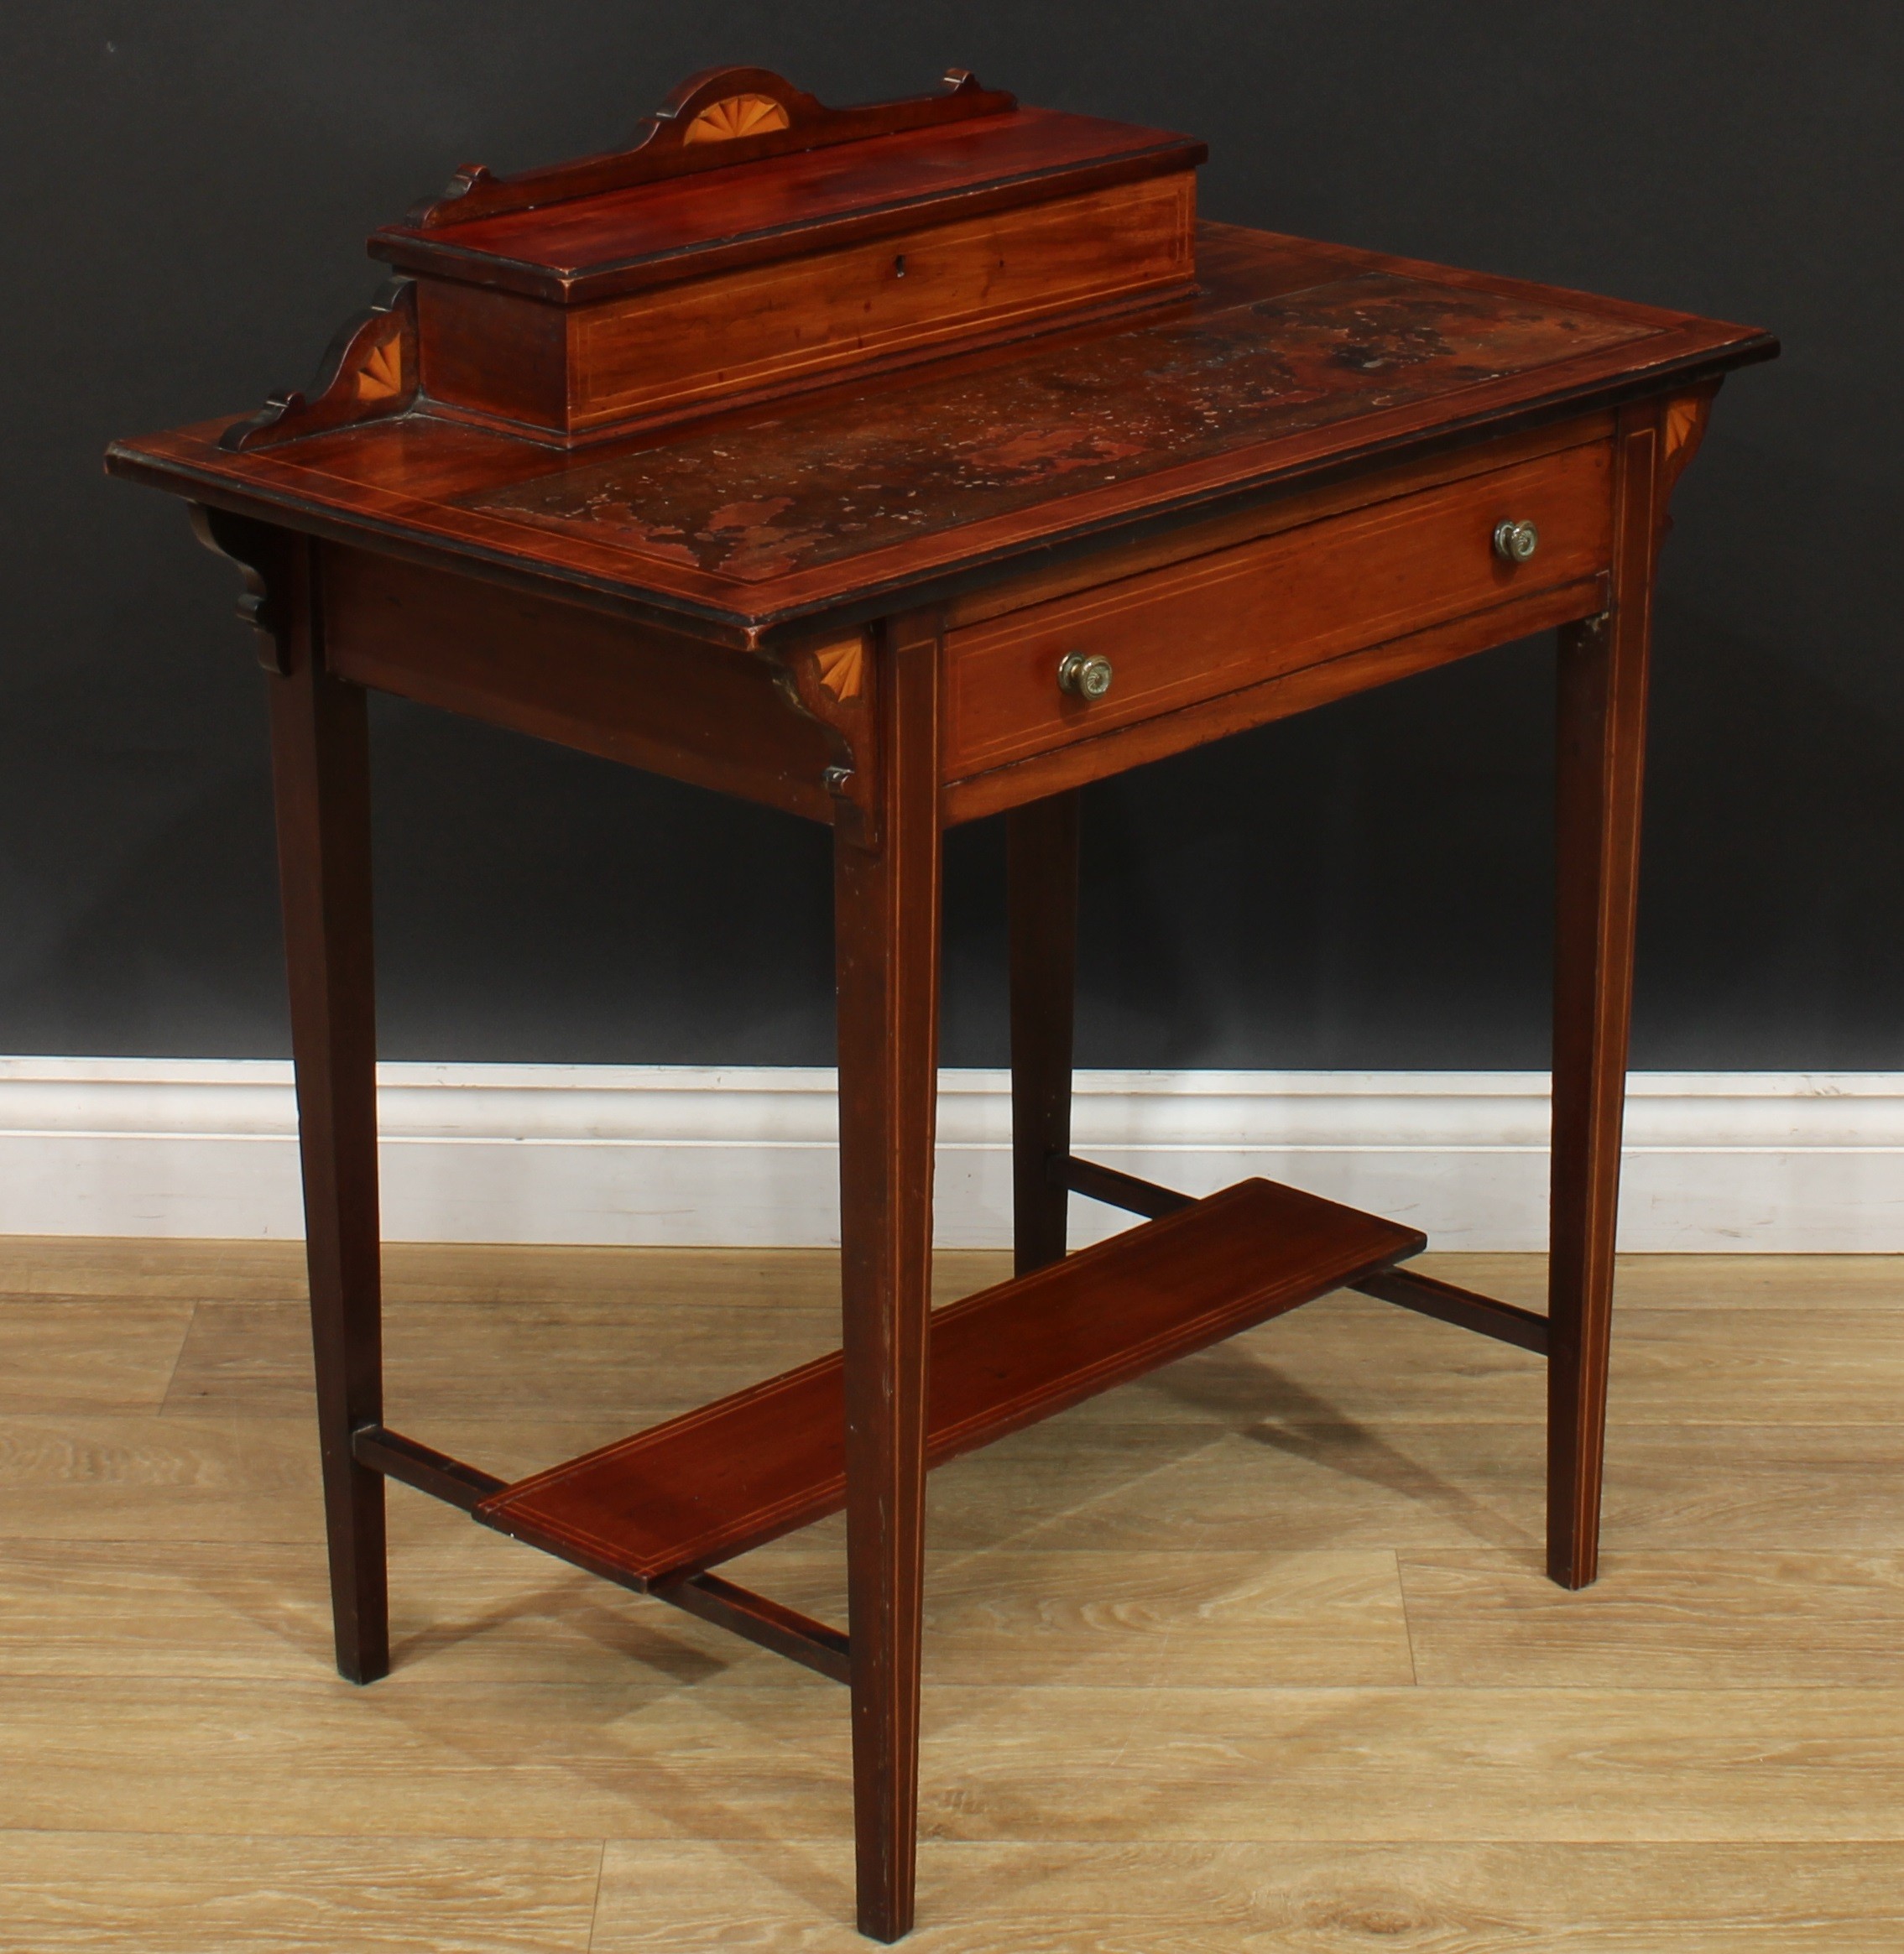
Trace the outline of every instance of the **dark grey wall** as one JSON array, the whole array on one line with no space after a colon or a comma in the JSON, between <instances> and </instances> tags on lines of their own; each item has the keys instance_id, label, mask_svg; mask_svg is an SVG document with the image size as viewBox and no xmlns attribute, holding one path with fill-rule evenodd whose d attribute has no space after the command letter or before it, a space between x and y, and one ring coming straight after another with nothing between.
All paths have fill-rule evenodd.
<instances>
[{"instance_id":1,"label":"dark grey wall","mask_svg":"<svg viewBox=\"0 0 1904 1954\"><path fill-rule=\"evenodd\" d=\"M514 168L615 143L681 75L715 61L762 61L833 101L914 91L955 62L1032 101L1172 126L1208 137L1207 213L1697 310L1780 331L1786 359L1734 379L1681 497L1663 580L1636 1060L1647 1066L1904 1066L1904 718L1898 362L1904 8L1833 0L1674 0L1673 5L1197 0L988 5L587 4L586 0L67 0L13 12L0 69L0 180L7 185L0 635L0 1050L264 1055L285 1049L258 678L231 610L236 580L191 545L176 504L101 477L108 437L248 407L307 374L332 329L375 285L362 238L466 159ZM1534 1066L1545 1059L1549 654L1540 644L1507 650L1138 774L1090 796L1082 1060L1101 1065ZM827 838L798 823L423 711L392 707L377 719L384 1049L389 1056L818 1062L831 1053ZM987 822L951 844L947 1035L953 1063L1002 1056L999 834Z\"/></svg>"}]
</instances>

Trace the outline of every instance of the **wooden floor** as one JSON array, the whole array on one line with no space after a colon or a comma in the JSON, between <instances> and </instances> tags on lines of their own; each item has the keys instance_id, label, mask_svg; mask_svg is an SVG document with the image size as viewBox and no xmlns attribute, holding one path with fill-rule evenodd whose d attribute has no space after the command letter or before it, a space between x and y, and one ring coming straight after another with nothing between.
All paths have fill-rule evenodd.
<instances>
[{"instance_id":1,"label":"wooden floor","mask_svg":"<svg viewBox=\"0 0 1904 1954\"><path fill-rule=\"evenodd\" d=\"M1541 1363L1361 1297L1338 1295L943 1470L932 1482L919 1952L1567 1950L1644 1954L1904 1949L1904 1261L1748 1257L1640 1258L1625 1266L1617 1325L1604 1576L1592 1592L1566 1597L1541 1578ZM395 1672L362 1691L331 1672L297 1248L293 1245L0 1243L0 1949L196 1954L853 1949L846 1697L835 1685L483 1531L447 1508L392 1488ZM831 1346L833 1266L822 1253L408 1248L391 1251L390 1415L397 1426L504 1474L554 1461ZM837 1524L739 1562L743 1579L843 1622ZM1536 1258L1445 1257L1425 1266L1537 1305ZM945 1295L997 1279L999 1258L947 1257Z\"/></svg>"}]
</instances>

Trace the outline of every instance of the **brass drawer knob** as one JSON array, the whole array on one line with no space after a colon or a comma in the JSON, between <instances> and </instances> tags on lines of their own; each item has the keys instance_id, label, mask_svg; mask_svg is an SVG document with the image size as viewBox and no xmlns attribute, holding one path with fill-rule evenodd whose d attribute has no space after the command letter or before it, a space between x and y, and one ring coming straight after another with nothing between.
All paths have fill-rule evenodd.
<instances>
[{"instance_id":1,"label":"brass drawer knob","mask_svg":"<svg viewBox=\"0 0 1904 1954\"><path fill-rule=\"evenodd\" d=\"M1535 555L1539 544L1539 534L1536 524L1529 520L1503 520L1497 524L1493 533L1493 545L1495 553L1510 564L1525 563Z\"/></svg>"},{"instance_id":2,"label":"brass drawer knob","mask_svg":"<svg viewBox=\"0 0 1904 1954\"><path fill-rule=\"evenodd\" d=\"M1102 655L1072 652L1062 658L1056 674L1060 689L1089 701L1103 698L1111 688L1114 675L1112 661Z\"/></svg>"}]
</instances>

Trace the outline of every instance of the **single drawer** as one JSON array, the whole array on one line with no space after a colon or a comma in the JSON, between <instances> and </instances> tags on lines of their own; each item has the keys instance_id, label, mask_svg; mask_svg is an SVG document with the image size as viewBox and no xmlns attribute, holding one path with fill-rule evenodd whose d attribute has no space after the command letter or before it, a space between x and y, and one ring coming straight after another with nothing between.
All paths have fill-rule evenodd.
<instances>
[{"instance_id":1,"label":"single drawer","mask_svg":"<svg viewBox=\"0 0 1904 1954\"><path fill-rule=\"evenodd\" d=\"M1608 569L1612 549L1611 446L1598 441L1317 521L951 632L947 777L954 779L1245 686ZM1496 548L1496 529L1505 523L1531 523L1539 538L1531 556L1515 561ZM1060 671L1068 659L1073 684L1083 672L1082 690L1065 690ZM1090 696L1104 673L1088 660L1108 662L1108 689Z\"/></svg>"}]
</instances>

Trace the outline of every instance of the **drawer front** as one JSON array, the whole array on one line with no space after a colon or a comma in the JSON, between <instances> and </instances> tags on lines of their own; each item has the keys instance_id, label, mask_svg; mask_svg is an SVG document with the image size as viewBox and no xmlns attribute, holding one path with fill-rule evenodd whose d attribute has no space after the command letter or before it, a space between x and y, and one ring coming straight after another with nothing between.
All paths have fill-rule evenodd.
<instances>
[{"instance_id":1,"label":"drawer front","mask_svg":"<svg viewBox=\"0 0 1904 1954\"><path fill-rule=\"evenodd\" d=\"M1194 177L1187 172L926 229L578 309L572 328L570 424L579 430L816 374L871 359L915 354L931 346L1093 305L1134 300L1151 290L1188 286L1194 220Z\"/></svg>"},{"instance_id":2,"label":"drawer front","mask_svg":"<svg viewBox=\"0 0 1904 1954\"><path fill-rule=\"evenodd\" d=\"M1601 571L1609 567L1612 534L1610 445L1598 441L1307 524L950 633L947 778L956 779ZM1108 659L1112 682L1098 698L1060 688L1060 665ZM1532 522L1540 539L1531 559L1510 562L1494 546L1502 522Z\"/></svg>"}]
</instances>

